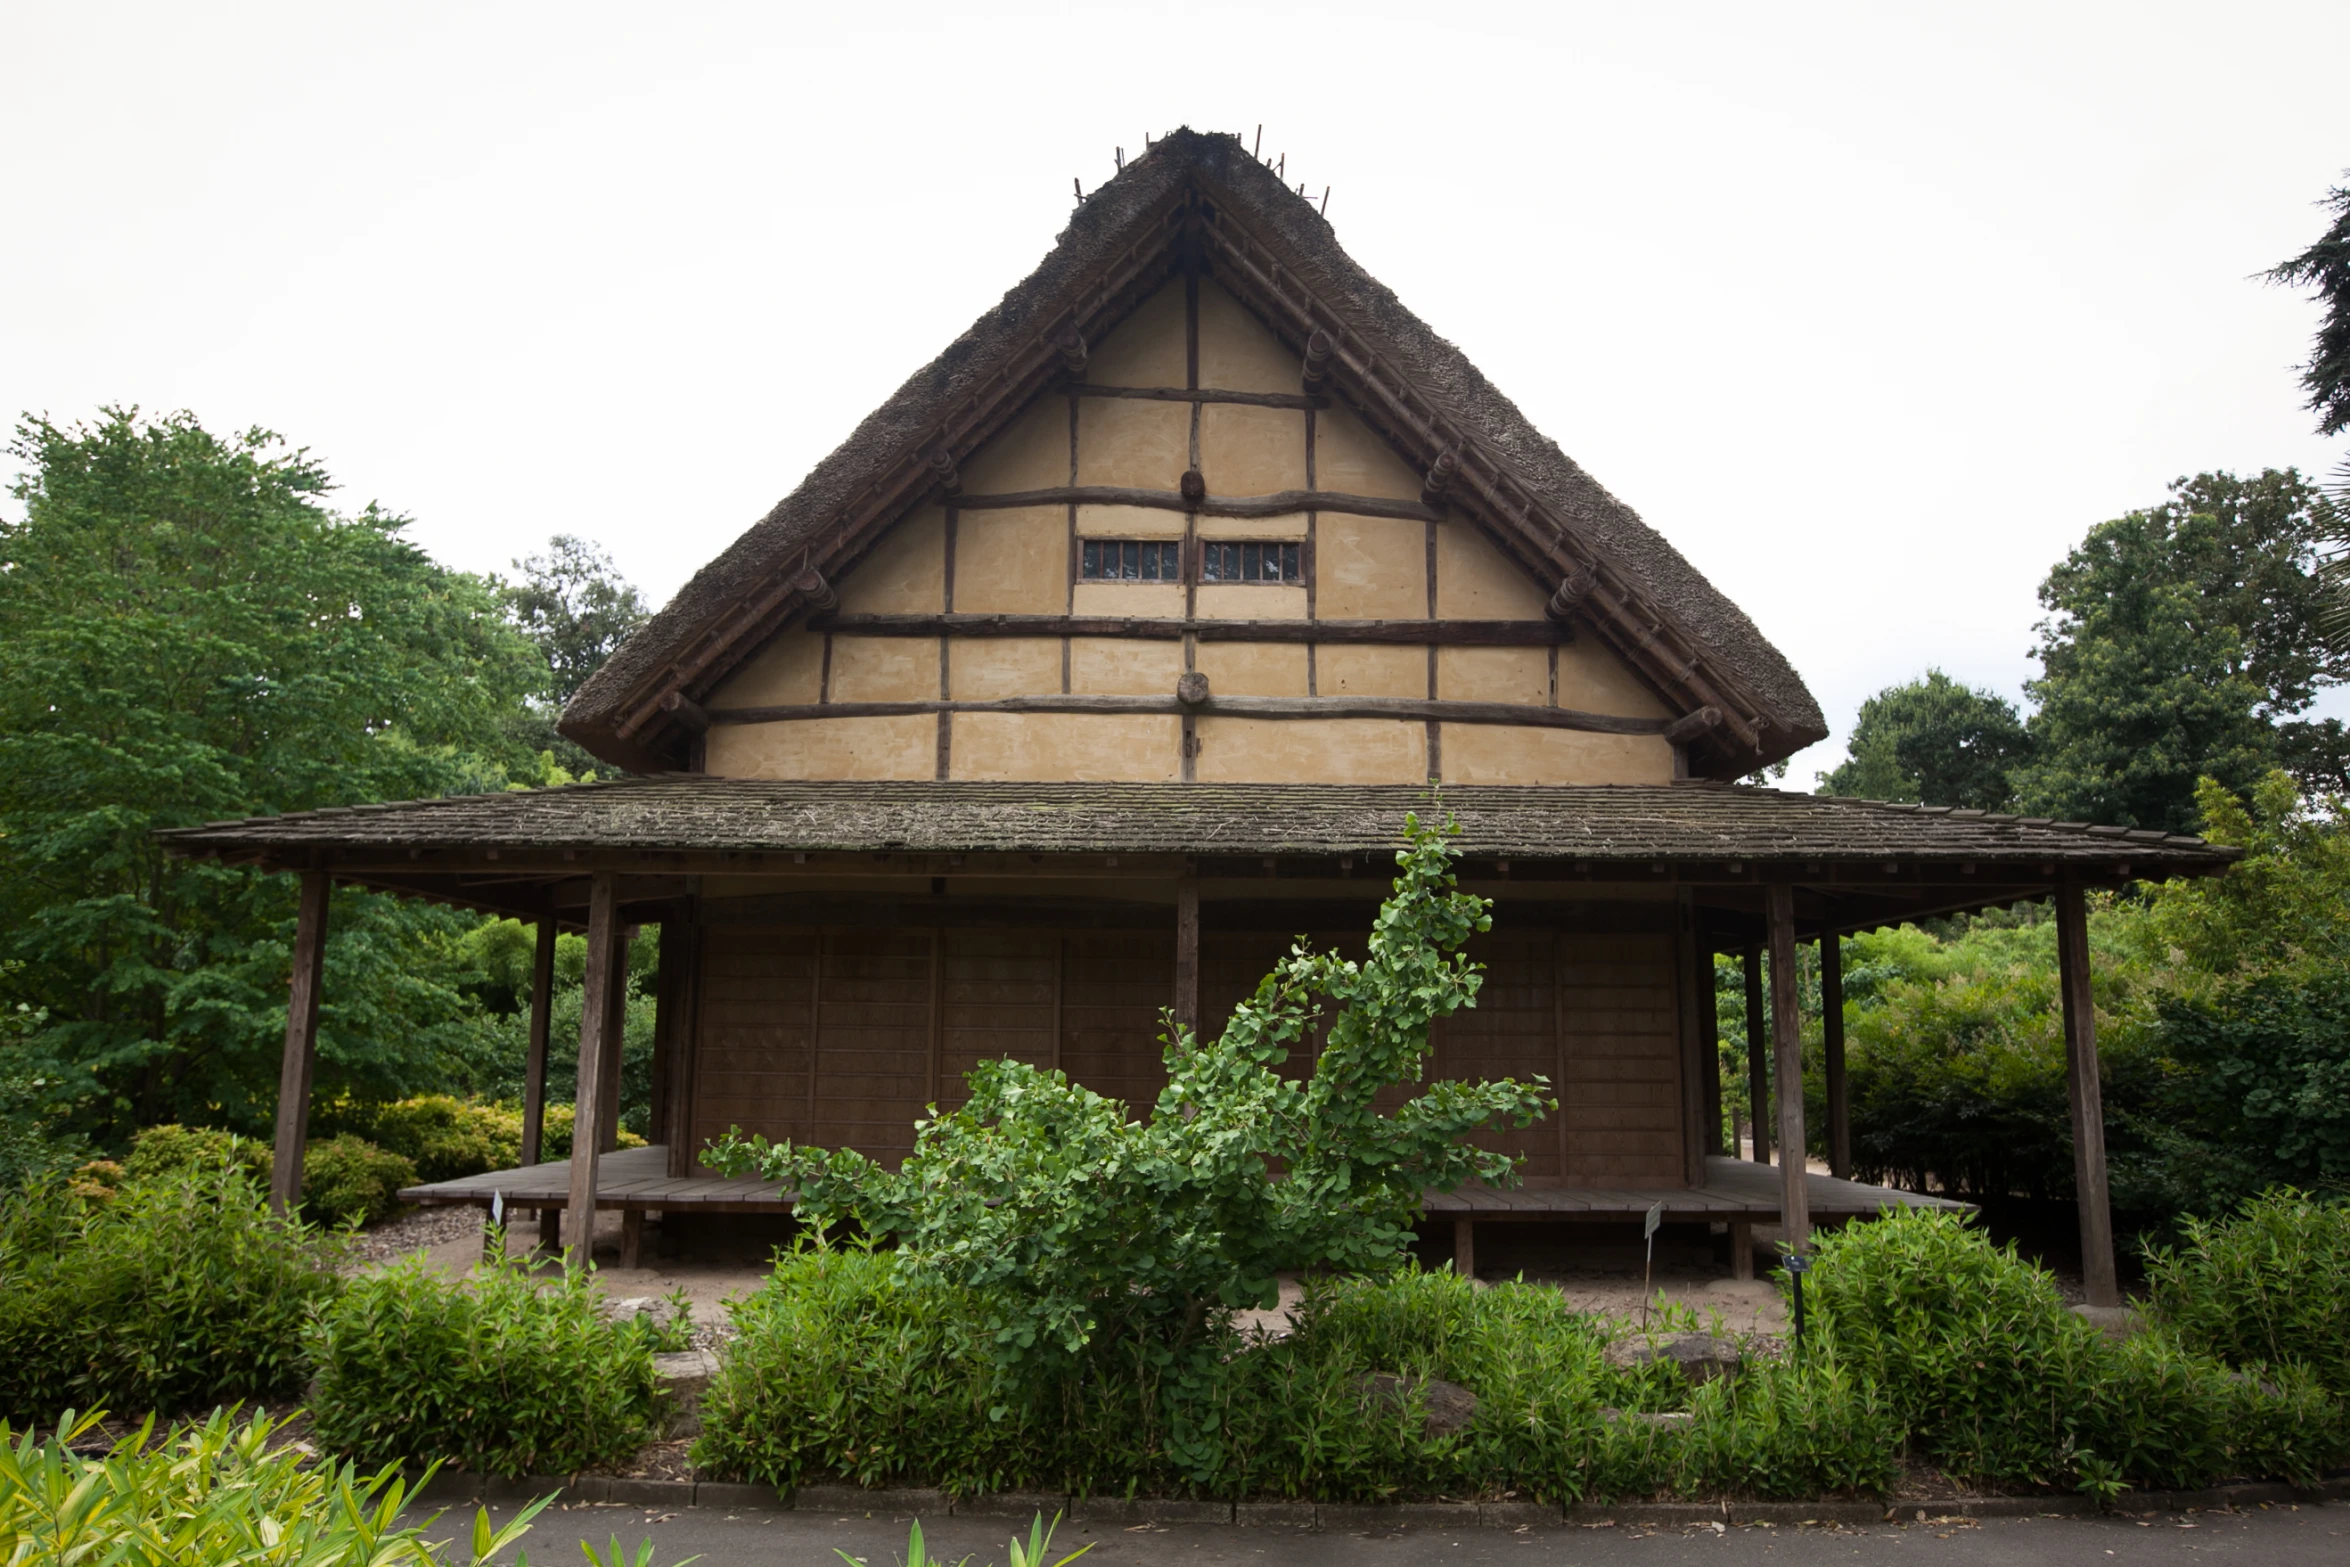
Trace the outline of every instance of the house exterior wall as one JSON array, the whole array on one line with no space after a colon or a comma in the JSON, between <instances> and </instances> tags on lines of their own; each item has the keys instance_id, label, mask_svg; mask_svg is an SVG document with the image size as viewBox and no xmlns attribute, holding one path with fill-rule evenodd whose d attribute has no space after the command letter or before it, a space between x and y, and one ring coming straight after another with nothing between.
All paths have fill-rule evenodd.
<instances>
[{"instance_id":1,"label":"house exterior wall","mask_svg":"<svg viewBox=\"0 0 2350 1567\"><path fill-rule=\"evenodd\" d=\"M1559 708L1648 721L1674 716L1641 680L1593 639L1549 634L1548 585L1527 575L1472 524L1350 513L1342 497L1419 503L1422 479L1335 397L1312 407L1188 400L1192 390L1300 396L1298 358L1211 280L1199 283L1194 311L1180 279L1166 285L1093 350L1084 384L1165 393L1155 398L1049 393L961 465L957 495L909 513L836 585L841 616L974 614L1188 621L1400 621L1427 625L1425 642L1243 641L1169 633L1163 640L1059 636L888 635L794 627L777 635L705 698L722 720L704 739L704 767L719 775L788 778L1128 781L1187 777L1250 782L1415 782L1427 779L1534 784L1661 782L1673 776L1673 752L1660 736L1414 718L1218 717L1211 706L1189 729L1174 716L956 712L953 705L1018 697L1107 695L1169 702L1187 669L1207 675L1214 697L1396 698ZM1172 493L1194 465L1215 497L1317 493L1322 506L1261 518L1204 515L1166 507L1095 503L989 507L960 502L1082 484ZM1181 549L1182 582L1080 580L1082 544L1102 539L1171 542ZM1301 579L1273 584L1202 580L1200 548L1224 540L1296 544ZM1535 645L1480 646L1446 638L1451 621L1523 621L1544 639ZM804 709L847 703L929 703L949 710L838 717L800 711L736 723L725 716L746 709Z\"/></svg>"}]
</instances>

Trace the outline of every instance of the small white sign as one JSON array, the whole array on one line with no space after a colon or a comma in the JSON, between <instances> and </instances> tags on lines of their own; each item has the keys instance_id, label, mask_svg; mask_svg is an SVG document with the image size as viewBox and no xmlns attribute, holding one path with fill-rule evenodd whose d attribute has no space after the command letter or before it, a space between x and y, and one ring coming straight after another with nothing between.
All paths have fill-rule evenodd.
<instances>
[{"instance_id":1,"label":"small white sign","mask_svg":"<svg viewBox=\"0 0 2350 1567\"><path fill-rule=\"evenodd\" d=\"M1660 1201L1651 1206L1646 1215L1644 1233L1644 1239L1653 1239L1661 1225L1664 1204Z\"/></svg>"}]
</instances>

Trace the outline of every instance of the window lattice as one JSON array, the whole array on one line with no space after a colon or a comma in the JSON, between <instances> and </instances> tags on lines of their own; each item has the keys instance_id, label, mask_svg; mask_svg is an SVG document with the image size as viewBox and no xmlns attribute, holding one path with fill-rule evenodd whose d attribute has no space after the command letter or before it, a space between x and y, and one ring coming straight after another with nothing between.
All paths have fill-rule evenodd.
<instances>
[{"instance_id":1,"label":"window lattice","mask_svg":"<svg viewBox=\"0 0 2350 1567\"><path fill-rule=\"evenodd\" d=\"M1102 540L1087 539L1082 543L1080 580L1097 581L1122 581L1177 582L1181 580L1181 544L1171 541Z\"/></svg>"},{"instance_id":2,"label":"window lattice","mask_svg":"<svg viewBox=\"0 0 2350 1567\"><path fill-rule=\"evenodd\" d=\"M1300 547L1297 543L1204 541L1202 545L1201 576L1202 582L1293 582L1301 579Z\"/></svg>"}]
</instances>

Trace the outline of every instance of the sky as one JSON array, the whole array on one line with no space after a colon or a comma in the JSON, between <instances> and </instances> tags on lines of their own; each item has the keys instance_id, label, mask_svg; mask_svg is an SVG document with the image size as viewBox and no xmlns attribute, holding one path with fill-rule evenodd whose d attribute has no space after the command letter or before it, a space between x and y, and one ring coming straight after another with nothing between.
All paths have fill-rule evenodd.
<instances>
[{"instance_id":1,"label":"sky","mask_svg":"<svg viewBox=\"0 0 2350 1567\"><path fill-rule=\"evenodd\" d=\"M1339 241L1752 616L1806 677L1836 733L1794 760L1791 785L1833 765L1860 700L1931 666L2021 700L2041 577L2085 531L2201 469L2332 471L2347 443L2318 439L2296 383L2318 309L2256 276L2322 231L2318 199L2350 169L2350 4L1577 4L789 5L107 3L1 3L0 414L86 420L107 403L192 412L217 431L265 425L320 457L352 510L372 499L414 519L410 537L457 568L500 572L560 531L599 541L656 603L757 519L891 391L1031 270L1116 154L1179 124L1255 135L1328 205Z\"/></svg>"}]
</instances>

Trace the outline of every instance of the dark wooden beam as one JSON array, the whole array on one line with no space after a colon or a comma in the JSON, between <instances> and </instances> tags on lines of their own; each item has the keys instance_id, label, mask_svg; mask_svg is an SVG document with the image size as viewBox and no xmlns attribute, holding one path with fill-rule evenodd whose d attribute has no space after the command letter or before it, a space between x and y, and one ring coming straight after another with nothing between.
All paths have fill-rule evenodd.
<instances>
[{"instance_id":1,"label":"dark wooden beam","mask_svg":"<svg viewBox=\"0 0 2350 1567\"><path fill-rule=\"evenodd\" d=\"M283 1216L299 1206L320 1009L324 951L332 881L326 869L310 869L301 873L294 948L276 1120L270 1198L272 1209Z\"/></svg>"},{"instance_id":2,"label":"dark wooden beam","mask_svg":"<svg viewBox=\"0 0 2350 1567\"><path fill-rule=\"evenodd\" d=\"M1720 726L1723 716L1718 708L1704 707L1671 722L1661 731L1668 742L1677 746L1685 745L1711 732Z\"/></svg>"},{"instance_id":3,"label":"dark wooden beam","mask_svg":"<svg viewBox=\"0 0 2350 1567\"><path fill-rule=\"evenodd\" d=\"M806 606L815 614L828 614L838 607L837 594L822 572L811 564L803 568L793 580L793 586Z\"/></svg>"},{"instance_id":4,"label":"dark wooden beam","mask_svg":"<svg viewBox=\"0 0 2350 1567\"><path fill-rule=\"evenodd\" d=\"M1187 877L1178 885L1176 911L1175 993L1173 1004L1176 1024L1196 1031L1199 1024L1199 971L1200 903L1196 878Z\"/></svg>"},{"instance_id":5,"label":"dark wooden beam","mask_svg":"<svg viewBox=\"0 0 2350 1567\"><path fill-rule=\"evenodd\" d=\"M596 1185L601 1151L596 1112L602 1101L611 1013L608 1004L617 945L617 877L610 871L598 871L592 877L571 1154L565 1240L567 1264L574 1269L584 1269L591 1259L595 1216Z\"/></svg>"},{"instance_id":6,"label":"dark wooden beam","mask_svg":"<svg viewBox=\"0 0 2350 1567\"><path fill-rule=\"evenodd\" d=\"M941 636L994 637L1083 637L1178 641L1191 636L1199 641L1498 646L1549 646L1571 641L1571 632L1545 621L1487 620L1241 620L1014 614L845 614L811 621L809 630L844 635L931 638Z\"/></svg>"},{"instance_id":7,"label":"dark wooden beam","mask_svg":"<svg viewBox=\"0 0 2350 1567\"><path fill-rule=\"evenodd\" d=\"M1853 1177L1848 1090L1846 1073L1840 935L1828 931L1819 936L1822 1003L1826 1111L1829 1121L1830 1175L1847 1181Z\"/></svg>"},{"instance_id":8,"label":"dark wooden beam","mask_svg":"<svg viewBox=\"0 0 2350 1567\"><path fill-rule=\"evenodd\" d=\"M2055 892L2063 1023L2067 1054L2067 1085L2072 1127L2085 1293L2091 1307L2120 1306L2109 1201L2099 1061L2096 1041L2091 962L2086 931L2084 890L2079 882L2067 878Z\"/></svg>"},{"instance_id":9,"label":"dark wooden beam","mask_svg":"<svg viewBox=\"0 0 2350 1567\"><path fill-rule=\"evenodd\" d=\"M1750 941L1743 949L1743 960L1749 1088L1749 1118L1752 1138L1752 1163L1769 1164L1770 1139L1769 1122L1770 1091L1765 1051L1768 1031L1762 967L1763 953L1761 945Z\"/></svg>"},{"instance_id":10,"label":"dark wooden beam","mask_svg":"<svg viewBox=\"0 0 2350 1567\"><path fill-rule=\"evenodd\" d=\"M710 725L709 712L680 692L673 691L661 698L661 709L689 733L698 735L706 732Z\"/></svg>"},{"instance_id":11,"label":"dark wooden beam","mask_svg":"<svg viewBox=\"0 0 2350 1567\"><path fill-rule=\"evenodd\" d=\"M1089 383L1069 387L1071 395L1096 398L1163 401L1197 404L1228 404L1300 410L1329 407L1329 399L1307 395L1210 389L1112 386Z\"/></svg>"},{"instance_id":12,"label":"dark wooden beam","mask_svg":"<svg viewBox=\"0 0 2350 1567\"><path fill-rule=\"evenodd\" d=\"M1597 577L1587 569L1579 569L1567 576L1548 602L1545 613L1553 620L1564 622L1578 613L1597 584Z\"/></svg>"},{"instance_id":13,"label":"dark wooden beam","mask_svg":"<svg viewBox=\"0 0 2350 1567\"><path fill-rule=\"evenodd\" d=\"M1423 501L1432 506L1440 504L1443 496L1458 475L1461 466L1459 450L1456 446L1447 446L1438 453L1424 477L1422 495Z\"/></svg>"},{"instance_id":14,"label":"dark wooden beam","mask_svg":"<svg viewBox=\"0 0 2350 1567\"><path fill-rule=\"evenodd\" d=\"M1301 383L1308 394L1321 392L1327 384L1333 349L1332 339L1326 331L1316 328L1308 335L1305 345L1301 370Z\"/></svg>"},{"instance_id":15,"label":"dark wooden beam","mask_svg":"<svg viewBox=\"0 0 2350 1567\"><path fill-rule=\"evenodd\" d=\"M1274 719L1384 718L1426 721L1520 726L1630 735L1657 735L1664 729L1664 721L1527 705L1405 698L1316 697L1303 698L1221 697L1208 700L1196 709L1204 714ZM1179 714L1189 709L1179 697L1060 695L964 701L846 702L784 705L715 710L710 714L714 724L751 724L823 718L910 716L939 713Z\"/></svg>"},{"instance_id":16,"label":"dark wooden beam","mask_svg":"<svg viewBox=\"0 0 2350 1567\"><path fill-rule=\"evenodd\" d=\"M526 1054L526 1076L520 1156L522 1166L536 1165L542 1160L547 1058L550 1035L558 924L551 916L538 921L534 956Z\"/></svg>"},{"instance_id":17,"label":"dark wooden beam","mask_svg":"<svg viewBox=\"0 0 2350 1567\"><path fill-rule=\"evenodd\" d=\"M1425 521L1440 520L1438 511L1421 503L1332 491L1289 490L1254 496L1216 495L1203 491L1197 499L1188 498L1181 490L1157 490L1116 486L1055 486L1028 491L956 497L959 510L1038 509L1073 505L1114 505L1173 511L1196 511L1203 515L1260 518L1314 510Z\"/></svg>"},{"instance_id":18,"label":"dark wooden beam","mask_svg":"<svg viewBox=\"0 0 2350 1567\"><path fill-rule=\"evenodd\" d=\"M1810 1251L1805 1112L1801 1057L1802 1036L1792 887L1776 884L1768 891L1768 938L1770 949L1771 1029L1776 1067L1777 1142L1781 1169L1781 1221L1784 1245L1797 1252Z\"/></svg>"}]
</instances>

